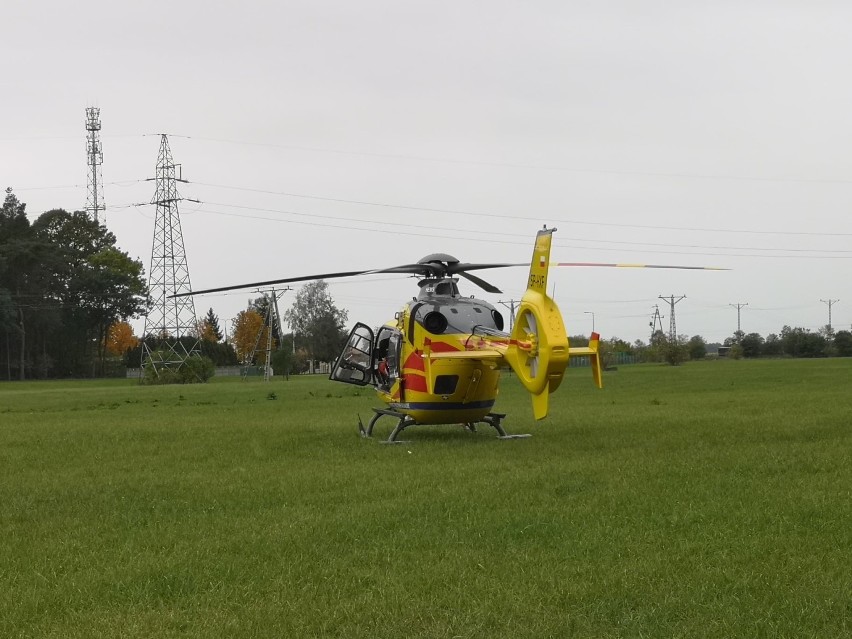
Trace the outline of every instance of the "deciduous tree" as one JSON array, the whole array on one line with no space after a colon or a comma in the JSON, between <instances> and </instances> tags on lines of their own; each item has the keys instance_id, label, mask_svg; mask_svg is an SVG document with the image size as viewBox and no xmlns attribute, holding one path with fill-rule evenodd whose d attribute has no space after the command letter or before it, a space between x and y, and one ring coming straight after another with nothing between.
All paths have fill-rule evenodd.
<instances>
[{"instance_id":1,"label":"deciduous tree","mask_svg":"<svg viewBox=\"0 0 852 639\"><path fill-rule=\"evenodd\" d=\"M834 345L837 356L848 357L852 356L852 332L845 330L840 330L835 333L834 338Z\"/></svg>"},{"instance_id":2,"label":"deciduous tree","mask_svg":"<svg viewBox=\"0 0 852 639\"><path fill-rule=\"evenodd\" d=\"M122 356L129 350L136 348L139 344L139 339L134 333L132 326L127 321L119 321L112 324L108 330L106 348L107 352L116 356Z\"/></svg>"},{"instance_id":3,"label":"deciduous tree","mask_svg":"<svg viewBox=\"0 0 852 639\"><path fill-rule=\"evenodd\" d=\"M113 323L141 314L147 290L141 263L116 248L114 235L83 212L69 213L61 209L54 209L43 214L30 225L25 214L25 207L8 188L0 212L0 289L6 290L2 326L6 337L0 344L0 352L5 351L7 377L11 375L14 352L18 376L22 379L28 374L42 376L92 374L105 357L108 329Z\"/></svg>"},{"instance_id":4,"label":"deciduous tree","mask_svg":"<svg viewBox=\"0 0 852 639\"><path fill-rule=\"evenodd\" d=\"M298 336L303 340L312 358L321 361L333 361L339 353L345 338L342 334L345 323L349 317L347 312L336 307L328 291L328 284L323 280L318 280L304 285L297 294L292 307L284 314L284 318Z\"/></svg>"},{"instance_id":5,"label":"deciduous tree","mask_svg":"<svg viewBox=\"0 0 852 639\"><path fill-rule=\"evenodd\" d=\"M699 335L695 335L690 338L687 345L690 360L699 360L705 358L707 351L707 346L703 337Z\"/></svg>"},{"instance_id":6,"label":"deciduous tree","mask_svg":"<svg viewBox=\"0 0 852 639\"><path fill-rule=\"evenodd\" d=\"M750 333L743 336L739 343L742 348L742 353L745 358L758 358L762 353L765 340L759 333Z\"/></svg>"},{"instance_id":7,"label":"deciduous tree","mask_svg":"<svg viewBox=\"0 0 852 639\"><path fill-rule=\"evenodd\" d=\"M264 318L252 308L239 312L233 323L232 344L239 360L246 363L258 341L258 337L261 331L264 327Z\"/></svg>"}]
</instances>

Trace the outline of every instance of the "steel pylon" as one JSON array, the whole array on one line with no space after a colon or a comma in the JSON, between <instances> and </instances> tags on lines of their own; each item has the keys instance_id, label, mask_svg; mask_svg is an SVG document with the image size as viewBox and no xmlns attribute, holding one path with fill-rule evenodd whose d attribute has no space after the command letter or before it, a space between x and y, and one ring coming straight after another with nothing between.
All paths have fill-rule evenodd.
<instances>
[{"instance_id":1,"label":"steel pylon","mask_svg":"<svg viewBox=\"0 0 852 639\"><path fill-rule=\"evenodd\" d=\"M175 165L171 153L167 135L162 134L156 170L156 191L151 203L156 205L156 213L149 279L149 301L143 337L142 367L151 366L158 376L164 368L180 368L189 357L200 355L200 338L198 333L193 296L171 297L181 293L188 293L192 291L178 208L178 203L181 199L176 186L177 182L183 182L180 165Z\"/></svg>"}]
</instances>

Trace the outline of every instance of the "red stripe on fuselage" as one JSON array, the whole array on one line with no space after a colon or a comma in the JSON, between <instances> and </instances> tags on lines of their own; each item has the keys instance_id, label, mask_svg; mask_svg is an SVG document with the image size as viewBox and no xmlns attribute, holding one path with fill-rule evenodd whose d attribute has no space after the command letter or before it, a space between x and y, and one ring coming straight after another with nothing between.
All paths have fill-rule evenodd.
<instances>
[{"instance_id":1,"label":"red stripe on fuselage","mask_svg":"<svg viewBox=\"0 0 852 639\"><path fill-rule=\"evenodd\" d=\"M462 349L445 342L433 341L428 344L433 352L456 352Z\"/></svg>"},{"instance_id":2,"label":"red stripe on fuselage","mask_svg":"<svg viewBox=\"0 0 852 639\"><path fill-rule=\"evenodd\" d=\"M408 357L403 365L403 369L412 369L421 371L425 371L425 366L421 354L417 352L412 352Z\"/></svg>"},{"instance_id":3,"label":"red stripe on fuselage","mask_svg":"<svg viewBox=\"0 0 852 639\"><path fill-rule=\"evenodd\" d=\"M423 375L412 373L407 373L403 375L403 383L406 390L407 391L427 392L427 385L425 376Z\"/></svg>"}]
</instances>

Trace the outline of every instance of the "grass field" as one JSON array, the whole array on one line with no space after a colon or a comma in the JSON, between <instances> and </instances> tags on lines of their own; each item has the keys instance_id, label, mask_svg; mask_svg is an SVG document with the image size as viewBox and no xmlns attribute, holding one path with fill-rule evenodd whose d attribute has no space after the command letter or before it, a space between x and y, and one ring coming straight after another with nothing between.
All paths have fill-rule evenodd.
<instances>
[{"instance_id":1,"label":"grass field","mask_svg":"<svg viewBox=\"0 0 852 639\"><path fill-rule=\"evenodd\" d=\"M589 370L571 369L546 421L533 423L528 399L512 377L505 378L497 410L509 413L507 431L534 433L530 440L498 441L486 427L474 435L454 426L406 430L409 445L385 446L357 437L357 413L366 421L376 401L371 392L313 377L270 382L224 379L198 386L142 387L127 381L0 383L0 637L846 637L852 633L852 359L804 361L719 361L678 366L629 366L605 375L605 390L593 389Z\"/></svg>"}]
</instances>

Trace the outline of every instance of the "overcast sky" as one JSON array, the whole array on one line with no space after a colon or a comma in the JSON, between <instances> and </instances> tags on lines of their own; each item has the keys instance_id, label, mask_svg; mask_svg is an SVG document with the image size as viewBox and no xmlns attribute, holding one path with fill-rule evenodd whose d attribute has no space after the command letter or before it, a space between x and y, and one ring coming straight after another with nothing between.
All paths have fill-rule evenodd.
<instances>
[{"instance_id":1,"label":"overcast sky","mask_svg":"<svg viewBox=\"0 0 852 639\"><path fill-rule=\"evenodd\" d=\"M728 272L564 268L550 278L571 334L590 332L593 312L596 329L606 337L647 340L655 303L668 330L669 306L657 297L687 295L677 306L677 332L719 342L736 331L736 304L742 304L742 330L768 335L788 324L816 330L827 323L830 299L834 329L850 328L852 264L852 37L852 3L839 1L759 2L400 1L78 2L4 0L3 11L0 181L26 202L31 219L52 208L81 209L86 202L85 108L101 108L106 223L121 247L149 269L155 207L137 205L151 200L160 133L168 133L174 160L182 165L181 195L203 203L184 202L180 210L193 288L201 288L321 272L392 266L440 251L471 262L529 260L536 229L556 225L554 260L727 266ZM417 290L413 279L377 277L331 283L332 296L353 322L383 323ZM522 268L484 273L505 295L489 295L462 281L463 292L496 302L520 298L527 275ZM212 307L224 322L237 314L252 295L247 292L196 298L199 317Z\"/></svg>"}]
</instances>

